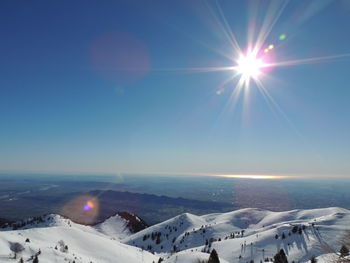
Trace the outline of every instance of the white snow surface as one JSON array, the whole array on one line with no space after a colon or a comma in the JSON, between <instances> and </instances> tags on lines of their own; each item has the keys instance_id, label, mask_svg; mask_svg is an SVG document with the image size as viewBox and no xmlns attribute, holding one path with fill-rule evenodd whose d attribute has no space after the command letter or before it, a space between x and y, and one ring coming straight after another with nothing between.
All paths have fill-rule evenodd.
<instances>
[{"instance_id":1,"label":"white snow surface","mask_svg":"<svg viewBox=\"0 0 350 263\"><path fill-rule=\"evenodd\" d=\"M123 239L131 235L132 234L130 230L127 226L127 221L123 218L118 215L116 215L107 219L103 222L94 226L93 228L97 230L99 232L116 239Z\"/></svg>"},{"instance_id":2,"label":"white snow surface","mask_svg":"<svg viewBox=\"0 0 350 263\"><path fill-rule=\"evenodd\" d=\"M328 254L320 248L322 244L327 244L338 250L339 241L343 233L350 230L350 210L336 207L327 208L306 210L295 210L283 212L274 212L266 210L249 208L226 213L218 213L201 216L185 213L134 234L127 229L125 220L118 216L111 217L104 222L95 226L88 226L80 225L58 215L47 215L43 223L28 225L17 230L4 229L0 231L0 263L17 262L19 257L23 257L25 262L40 249L39 262L72 262L81 263L90 262L115 263L158 262L159 257L165 258L165 263L192 263L205 262L209 257L208 250L215 249L218 253L221 263L244 263L253 260L258 263L266 258L272 258L282 247L290 262L308 262L312 256L316 256L319 263L329 262L334 255ZM23 245L25 249L16 260L12 258L13 254L10 249L9 242L17 242ZM64 251L59 244L60 239L68 246L68 250ZM294 227L302 230L295 233L291 232ZM174 253L174 244L178 252ZM28 237L31 242L24 242Z\"/></svg>"},{"instance_id":3,"label":"white snow surface","mask_svg":"<svg viewBox=\"0 0 350 263\"><path fill-rule=\"evenodd\" d=\"M182 262L185 263L198 263L207 262L208 260L209 255L206 253L196 252L190 253L186 253L186 251L182 252L180 252L172 255L169 257L165 259L164 263L178 263ZM221 258L220 259L220 263L228 263L227 261Z\"/></svg>"},{"instance_id":4,"label":"white snow surface","mask_svg":"<svg viewBox=\"0 0 350 263\"><path fill-rule=\"evenodd\" d=\"M243 263L252 261L259 262L267 258L272 258L280 249L284 250L290 262L308 262L312 256L319 256L325 253L320 246L326 243L338 249L339 240L344 232L350 229L350 210L334 207L327 208L306 210L295 210L283 212L274 212L266 210L249 208L226 213L220 213L198 216L186 213L178 216L134 234L123 240L126 244L135 245L159 253L172 253L175 244L177 250L190 254L195 252L208 251L209 246L205 246L206 240L213 238L210 249L216 249L220 257L228 262L236 262ZM160 243L150 237L145 239L145 235L151 235L160 231ZM291 232L293 226L304 228L300 234ZM233 232L236 238L229 238ZM283 232L286 238L282 239ZM321 256L319 263L323 260ZM274 238L278 234L278 239ZM241 234L244 229L243 237Z\"/></svg>"},{"instance_id":5,"label":"white snow surface","mask_svg":"<svg viewBox=\"0 0 350 263\"><path fill-rule=\"evenodd\" d=\"M51 263L52 262L73 262L73 260L77 263L94 262L103 263L118 262L122 263L157 262L159 257L135 247L124 244L117 240L119 238L116 234L121 233L125 236L123 229L122 218L113 217L101 224L94 227L80 225L73 222L58 215L47 215L43 223L32 225L16 230L8 230L0 231L0 263L14 262L18 262L19 258L23 256L24 262L32 262L31 257L41 250L39 257L39 262ZM18 255L17 259L13 259L13 253L10 249L9 242L18 242L24 246L24 251ZM68 250L64 251L59 244L61 240L68 246ZM28 237L31 242L24 242ZM116 229L112 228L114 223Z\"/></svg>"}]
</instances>

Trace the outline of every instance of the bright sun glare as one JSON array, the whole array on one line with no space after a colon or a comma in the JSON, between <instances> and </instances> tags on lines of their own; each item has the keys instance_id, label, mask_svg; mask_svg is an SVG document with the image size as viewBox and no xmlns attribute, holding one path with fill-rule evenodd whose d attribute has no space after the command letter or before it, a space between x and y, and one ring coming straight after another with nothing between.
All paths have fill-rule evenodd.
<instances>
[{"instance_id":1,"label":"bright sun glare","mask_svg":"<svg viewBox=\"0 0 350 263\"><path fill-rule=\"evenodd\" d=\"M262 59L257 58L255 54L251 53L246 54L248 55L241 55L237 62L237 64L236 71L242 76L245 81L247 81L252 78L255 79L262 73L261 70L263 68L264 64Z\"/></svg>"},{"instance_id":2,"label":"bright sun glare","mask_svg":"<svg viewBox=\"0 0 350 263\"><path fill-rule=\"evenodd\" d=\"M230 178L248 179L282 179L290 177L291 176L274 175L248 175L230 174L220 174L215 176Z\"/></svg>"}]
</instances>

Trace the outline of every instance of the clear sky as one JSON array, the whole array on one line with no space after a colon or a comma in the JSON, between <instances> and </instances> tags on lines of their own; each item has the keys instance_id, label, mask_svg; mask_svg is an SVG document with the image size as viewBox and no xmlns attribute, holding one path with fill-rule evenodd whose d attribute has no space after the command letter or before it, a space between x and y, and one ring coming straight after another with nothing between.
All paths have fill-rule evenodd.
<instances>
[{"instance_id":1,"label":"clear sky","mask_svg":"<svg viewBox=\"0 0 350 263\"><path fill-rule=\"evenodd\" d=\"M276 10L280 10L282 1L275 1L268 10L269 1L209 1L90 1L86 0L68 1L21 1L13 0L0 2L0 171L34 171L112 173L124 172L157 173L270 174L350 175L350 56L341 58L285 67L276 67L261 79L266 89L280 107L280 111L261 94L254 83L250 86L245 98L239 97L234 108L232 97L236 82L222 83L235 73L231 71L197 72L189 68L221 67L233 65L229 57L235 57L234 51L224 32L222 10L227 22L226 27L234 33L243 50L247 44L248 29L256 28L256 33L266 20L276 17ZM287 4L263 45L274 44L273 56L279 61L339 55L350 53L350 1L312 1L294 0ZM282 41L277 38L284 33L287 38Z\"/></svg>"}]
</instances>

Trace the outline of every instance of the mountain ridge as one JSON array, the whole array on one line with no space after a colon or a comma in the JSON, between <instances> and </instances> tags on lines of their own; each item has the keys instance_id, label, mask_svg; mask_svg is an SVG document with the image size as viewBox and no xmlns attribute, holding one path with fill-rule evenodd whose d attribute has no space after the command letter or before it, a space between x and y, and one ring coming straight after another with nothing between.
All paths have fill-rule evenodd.
<instances>
[{"instance_id":1,"label":"mountain ridge","mask_svg":"<svg viewBox=\"0 0 350 263\"><path fill-rule=\"evenodd\" d=\"M18 255L27 260L40 250L39 258L46 262L55 262L60 258L68 262L84 263L97 262L129 262L133 263L142 262L158 262L159 258L163 258L165 263L206 261L209 256L208 252L214 249L219 253L220 262L242 263L251 261L258 262L272 258L280 249L284 249L290 262L308 262L312 256L316 256L320 263L328 262L327 255L320 248L321 243L336 246L342 233L350 229L348 225L350 221L350 210L338 207L331 207L318 209L295 209L290 211L276 212L262 209L250 208L242 209L224 213L216 213L199 216L188 213L184 213L160 223L134 233L128 229L126 220L118 215L113 216L96 225L84 225L78 224L65 217L56 214L46 215L39 223L32 223L14 230L9 228L0 230L0 262L16 262L8 256L13 254L9 247L9 242L16 242L21 244L25 249ZM61 242L65 244L62 249Z\"/></svg>"}]
</instances>

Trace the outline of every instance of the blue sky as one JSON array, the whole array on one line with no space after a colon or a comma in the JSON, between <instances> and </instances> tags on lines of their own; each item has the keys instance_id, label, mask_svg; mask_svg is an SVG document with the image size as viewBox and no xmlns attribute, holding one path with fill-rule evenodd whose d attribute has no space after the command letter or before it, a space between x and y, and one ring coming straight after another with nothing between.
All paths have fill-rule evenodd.
<instances>
[{"instance_id":1,"label":"blue sky","mask_svg":"<svg viewBox=\"0 0 350 263\"><path fill-rule=\"evenodd\" d=\"M235 87L235 82L228 82L218 96L220 85L234 73L229 71L200 73L189 71L188 68L230 66L233 62L225 57L234 55L233 49L213 17L220 17L215 1L1 1L0 16L0 124L0 171L36 171L98 173L136 172L141 173L278 174L350 175L350 102L350 57L274 69L262 80L265 87L279 105L283 113L269 106L255 86L251 86L247 102L240 98L235 108L230 97ZM276 61L336 55L350 53L349 15L350 5L344 1L291 1L286 7L266 40L266 44L275 44ZM243 49L246 44L248 24L252 22L254 6L261 23L270 1L219 1L219 5ZM281 42L277 38L284 32L288 38Z\"/></svg>"}]
</instances>

